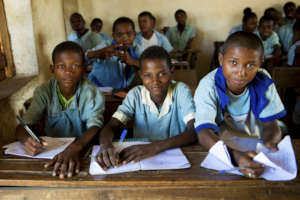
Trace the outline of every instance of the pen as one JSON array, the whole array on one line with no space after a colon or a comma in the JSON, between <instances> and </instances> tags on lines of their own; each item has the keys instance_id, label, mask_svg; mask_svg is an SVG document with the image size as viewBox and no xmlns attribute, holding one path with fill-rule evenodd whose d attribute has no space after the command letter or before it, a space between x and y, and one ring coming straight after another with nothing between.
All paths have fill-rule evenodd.
<instances>
[{"instance_id":1,"label":"pen","mask_svg":"<svg viewBox=\"0 0 300 200\"><path fill-rule=\"evenodd\" d=\"M30 136L38 142L41 143L37 136L33 133L31 129L28 127L20 116L16 115L17 119L19 120L21 124L30 135Z\"/></svg>"},{"instance_id":2,"label":"pen","mask_svg":"<svg viewBox=\"0 0 300 200\"><path fill-rule=\"evenodd\" d=\"M121 134L120 139L116 147L116 151L119 152L121 150L123 142L125 138L128 131L126 130L128 129L124 129Z\"/></svg>"}]
</instances>

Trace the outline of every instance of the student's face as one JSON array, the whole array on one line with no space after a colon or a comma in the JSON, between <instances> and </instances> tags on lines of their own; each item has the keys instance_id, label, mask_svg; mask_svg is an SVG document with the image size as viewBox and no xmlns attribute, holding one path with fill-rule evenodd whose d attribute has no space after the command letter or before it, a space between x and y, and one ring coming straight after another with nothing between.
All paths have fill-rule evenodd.
<instances>
[{"instance_id":1,"label":"student's face","mask_svg":"<svg viewBox=\"0 0 300 200\"><path fill-rule=\"evenodd\" d=\"M70 20L70 23L73 30L77 32L82 30L83 28L84 30L85 23L84 19L80 16L74 15L76 16L72 16Z\"/></svg>"},{"instance_id":2,"label":"student's face","mask_svg":"<svg viewBox=\"0 0 300 200\"><path fill-rule=\"evenodd\" d=\"M79 53L71 51L64 51L59 54L55 56L55 60L54 65L51 66L51 70L55 77L58 82L59 86L62 91L73 91L77 89L78 84L82 77L84 73L84 67L82 63L83 62L81 57Z\"/></svg>"},{"instance_id":3,"label":"student's face","mask_svg":"<svg viewBox=\"0 0 300 200\"><path fill-rule=\"evenodd\" d=\"M150 91L151 97L155 97L159 98L164 96L167 93L168 87L172 79L172 72L168 65L167 64L166 60L162 59L145 59L147 60L143 60L141 64L141 68L139 72L139 75L142 81L144 86Z\"/></svg>"},{"instance_id":4,"label":"student's face","mask_svg":"<svg viewBox=\"0 0 300 200\"><path fill-rule=\"evenodd\" d=\"M272 35L273 31L273 27L274 23L273 21L264 21L259 27L258 29L262 38L263 40L264 38L264 40L268 38Z\"/></svg>"},{"instance_id":5,"label":"student's face","mask_svg":"<svg viewBox=\"0 0 300 200\"><path fill-rule=\"evenodd\" d=\"M243 24L244 31L249 32L253 32L257 27L257 19L256 17L252 17L248 19L246 23Z\"/></svg>"},{"instance_id":6,"label":"student's face","mask_svg":"<svg viewBox=\"0 0 300 200\"><path fill-rule=\"evenodd\" d=\"M288 6L285 10L285 16L290 19L294 19L296 14L296 7L292 6Z\"/></svg>"},{"instance_id":7,"label":"student's face","mask_svg":"<svg viewBox=\"0 0 300 200\"><path fill-rule=\"evenodd\" d=\"M253 80L256 74L258 69L262 63L261 52L255 50L242 47L230 47L224 54L225 55L219 54L219 61L223 69L223 71L226 81L227 86L230 91L235 94L241 94L249 83Z\"/></svg>"},{"instance_id":8,"label":"student's face","mask_svg":"<svg viewBox=\"0 0 300 200\"><path fill-rule=\"evenodd\" d=\"M186 24L186 20L187 16L183 13L181 12L175 15L176 22L180 25L185 25Z\"/></svg>"},{"instance_id":9,"label":"student's face","mask_svg":"<svg viewBox=\"0 0 300 200\"><path fill-rule=\"evenodd\" d=\"M140 16L138 19L139 26L142 33L144 33L149 32L153 30L154 24L153 20L152 19L151 20L149 16Z\"/></svg>"},{"instance_id":10,"label":"student's face","mask_svg":"<svg viewBox=\"0 0 300 200\"><path fill-rule=\"evenodd\" d=\"M117 24L117 26L115 28L115 32L113 33L113 37L117 44L123 44L124 51L125 50L127 50L132 45L134 40L136 36L136 34L132 27L130 23L120 23L122 24Z\"/></svg>"},{"instance_id":11,"label":"student's face","mask_svg":"<svg viewBox=\"0 0 300 200\"><path fill-rule=\"evenodd\" d=\"M97 22L93 24L92 23L91 28L93 32L98 32L96 33L101 32L102 27L102 23L101 22Z\"/></svg>"}]
</instances>

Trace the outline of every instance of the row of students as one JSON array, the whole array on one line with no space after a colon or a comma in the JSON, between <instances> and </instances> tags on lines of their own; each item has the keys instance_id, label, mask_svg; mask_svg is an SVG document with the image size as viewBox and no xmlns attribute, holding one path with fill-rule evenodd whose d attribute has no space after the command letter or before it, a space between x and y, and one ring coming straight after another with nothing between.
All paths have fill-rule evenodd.
<instances>
[{"instance_id":1,"label":"row of students","mask_svg":"<svg viewBox=\"0 0 300 200\"><path fill-rule=\"evenodd\" d=\"M173 70L169 55L162 47L154 46L147 48L142 54L138 63L140 67L138 72L143 84L132 89L114 114L108 124L103 127L104 98L97 88L84 78L84 54L80 46L72 42L64 42L56 46L52 54L53 63L50 68L55 77L35 90L32 103L24 116L24 121L34 129L45 116L46 123L45 134L49 136L66 137L74 137L78 138L69 147L46 164L45 167L53 166L53 176L59 174L59 178L64 178L66 171L69 178L80 170L81 154L96 138L99 132L99 143L103 146L97 156L98 163L105 169L121 164L138 161L154 155L164 150L188 144L197 140L208 150L219 140L223 133L219 129L224 128L230 133L236 132L257 137L263 140L265 146L276 152L282 134L276 120L285 115L285 110L281 102L273 82L267 72L261 68L263 57L263 44L255 34L244 32L238 32L233 34L227 39L219 56L220 67L208 74L200 81L193 99L189 87L183 83L172 81ZM151 144L131 146L125 149L119 154L113 149L112 140L116 129L124 127L129 120L133 120L134 138L146 138L150 140ZM241 172L251 178L256 178L263 172L264 166L252 160L254 154L249 152L242 152L229 148L234 165L245 168ZM28 135L23 127L19 125L16 131L17 139L24 144L25 152L31 155L41 152L45 143L39 144ZM132 24L124 23L116 23L114 28L120 30L120 35L126 37L131 36ZM228 120L234 123L228 124Z\"/></svg>"}]
</instances>

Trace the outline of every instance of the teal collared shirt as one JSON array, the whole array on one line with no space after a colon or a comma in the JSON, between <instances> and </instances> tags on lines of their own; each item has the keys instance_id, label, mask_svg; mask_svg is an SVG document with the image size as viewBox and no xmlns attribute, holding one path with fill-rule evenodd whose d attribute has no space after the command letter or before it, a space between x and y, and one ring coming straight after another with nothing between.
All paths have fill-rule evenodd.
<instances>
[{"instance_id":1,"label":"teal collared shirt","mask_svg":"<svg viewBox=\"0 0 300 200\"><path fill-rule=\"evenodd\" d=\"M195 37L195 28L191 25L185 25L184 31L180 34L178 30L177 26L172 27L167 31L166 35L174 49L176 50L180 50L180 51L184 50L189 40Z\"/></svg>"},{"instance_id":2,"label":"teal collared shirt","mask_svg":"<svg viewBox=\"0 0 300 200\"><path fill-rule=\"evenodd\" d=\"M262 39L260 33L258 32L256 33L261 40L263 44L264 48L264 54L265 56L272 55L274 51L274 46L276 45L280 46L279 38L276 32L273 32L272 35L265 40Z\"/></svg>"},{"instance_id":3,"label":"teal collared shirt","mask_svg":"<svg viewBox=\"0 0 300 200\"><path fill-rule=\"evenodd\" d=\"M95 33L90 30L89 30L80 38L79 38L76 32L71 32L67 38L68 41L70 41L74 42L78 44L82 47L84 51L95 48L98 45L103 42L102 39L99 34Z\"/></svg>"}]
</instances>

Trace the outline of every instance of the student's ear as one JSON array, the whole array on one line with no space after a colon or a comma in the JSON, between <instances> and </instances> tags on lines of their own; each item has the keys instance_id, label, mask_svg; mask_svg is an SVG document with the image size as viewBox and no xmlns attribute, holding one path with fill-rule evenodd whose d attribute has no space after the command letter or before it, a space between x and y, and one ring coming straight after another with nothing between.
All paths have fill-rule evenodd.
<instances>
[{"instance_id":1,"label":"student's ear","mask_svg":"<svg viewBox=\"0 0 300 200\"><path fill-rule=\"evenodd\" d=\"M224 57L222 53L218 53L218 60L221 67L223 64Z\"/></svg>"},{"instance_id":2,"label":"student's ear","mask_svg":"<svg viewBox=\"0 0 300 200\"><path fill-rule=\"evenodd\" d=\"M52 64L50 64L50 69L51 73L54 73L54 65Z\"/></svg>"}]
</instances>

